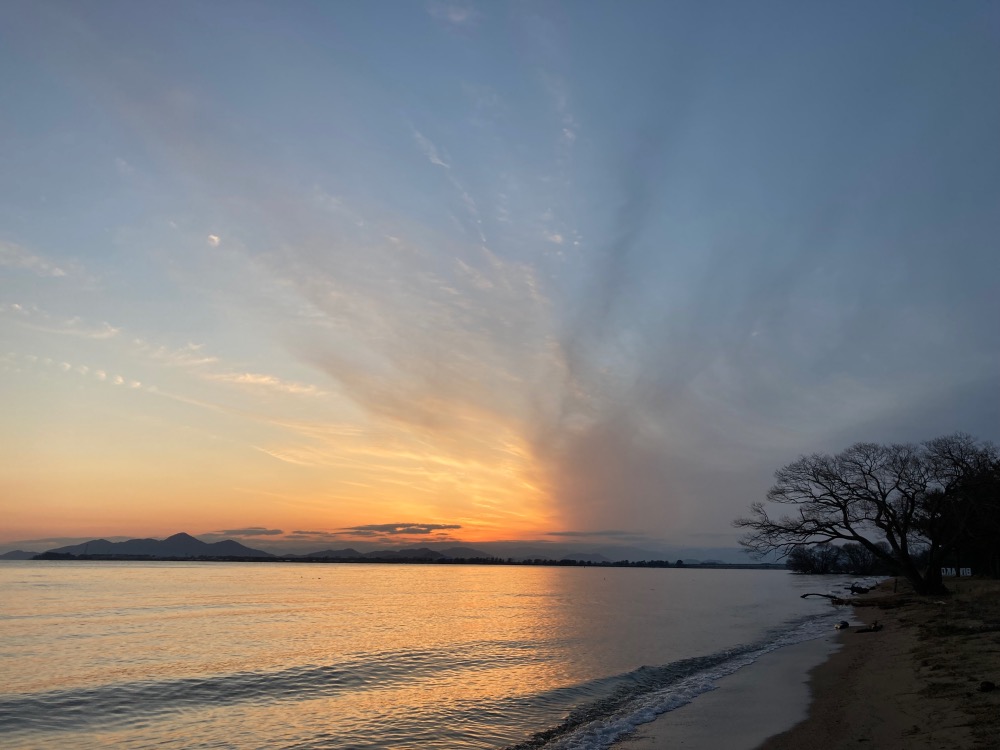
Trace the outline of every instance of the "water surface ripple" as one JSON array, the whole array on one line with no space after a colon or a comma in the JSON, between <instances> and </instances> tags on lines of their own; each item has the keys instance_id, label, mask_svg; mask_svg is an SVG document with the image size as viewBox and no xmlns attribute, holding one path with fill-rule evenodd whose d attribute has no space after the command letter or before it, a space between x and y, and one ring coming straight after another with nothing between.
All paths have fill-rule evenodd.
<instances>
[{"instance_id":1,"label":"water surface ripple","mask_svg":"<svg viewBox=\"0 0 1000 750\"><path fill-rule=\"evenodd\" d=\"M824 601L799 599L804 581L779 571L438 566L150 563L60 563L38 562L0 564L0 596L7 605L0 619L0 662L6 679L0 697L0 733L11 750L48 747L227 748L498 750L599 750L628 730L713 688L716 680L776 648L826 632L840 615Z\"/></svg>"}]
</instances>

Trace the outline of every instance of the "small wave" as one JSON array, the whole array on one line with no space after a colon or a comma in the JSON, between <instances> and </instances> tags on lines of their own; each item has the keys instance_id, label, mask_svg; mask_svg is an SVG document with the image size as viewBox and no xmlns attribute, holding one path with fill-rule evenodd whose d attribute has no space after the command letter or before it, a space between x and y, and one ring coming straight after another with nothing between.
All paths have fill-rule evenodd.
<instances>
[{"instance_id":1,"label":"small wave","mask_svg":"<svg viewBox=\"0 0 1000 750\"><path fill-rule=\"evenodd\" d=\"M604 750L616 741L662 714L688 704L700 695L715 689L717 681L756 661L766 654L783 647L814 639L829 632L835 612L818 616L814 615L790 622L780 629L773 631L760 641L700 657L687 659L656 667L645 666L616 678L617 685L609 695L576 709L560 725L536 734L528 741L512 746L506 750Z\"/></svg>"},{"instance_id":2,"label":"small wave","mask_svg":"<svg viewBox=\"0 0 1000 750\"><path fill-rule=\"evenodd\" d=\"M201 677L126 682L78 689L0 697L0 733L35 731L61 732L79 730L81 726L110 727L159 715L179 713L204 707L249 702L270 702L309 699L334 695L340 692L383 689L404 682L414 682L429 676L438 676L443 672L484 669L523 660L525 651L531 651L531 644L517 641L491 644L488 650L471 648L462 655L443 649L383 652L330 665L313 665L274 671L251 671Z\"/></svg>"}]
</instances>

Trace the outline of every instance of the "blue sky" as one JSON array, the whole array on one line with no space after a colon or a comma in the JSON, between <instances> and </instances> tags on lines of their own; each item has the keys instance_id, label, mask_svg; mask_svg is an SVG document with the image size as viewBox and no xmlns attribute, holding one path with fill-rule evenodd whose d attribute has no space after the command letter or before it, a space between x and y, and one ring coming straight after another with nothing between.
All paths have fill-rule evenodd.
<instances>
[{"instance_id":1,"label":"blue sky","mask_svg":"<svg viewBox=\"0 0 1000 750\"><path fill-rule=\"evenodd\" d=\"M838 450L858 440L917 441L958 430L1000 439L1000 247L1000 10L995 3L886 3L11 2L0 14L0 405L1 495L9 525L3 539L261 529L316 543L351 541L362 528L425 528L427 540L634 538L648 545L726 546L737 537L729 521L766 492L773 470L804 452Z\"/></svg>"}]
</instances>

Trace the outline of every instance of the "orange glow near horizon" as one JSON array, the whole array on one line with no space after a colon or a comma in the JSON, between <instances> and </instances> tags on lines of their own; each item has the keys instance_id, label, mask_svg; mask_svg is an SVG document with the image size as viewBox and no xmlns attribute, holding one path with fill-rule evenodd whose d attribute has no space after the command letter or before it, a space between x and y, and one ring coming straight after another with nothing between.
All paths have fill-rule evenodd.
<instances>
[{"instance_id":1,"label":"orange glow near horizon","mask_svg":"<svg viewBox=\"0 0 1000 750\"><path fill-rule=\"evenodd\" d=\"M0 471L0 492L20 500L7 509L0 542L34 538L102 536L156 537L184 531L197 535L255 526L284 532L261 537L261 543L281 541L292 531L317 531L347 541L400 545L533 538L560 525L542 467L515 422L496 414L471 413L432 428L387 422L308 421L199 408L139 392L130 394L129 413L113 401L80 402L81 415L68 410L33 415L35 435L29 440L0 435L0 446L11 459ZM351 534L352 527L400 523L453 527L432 534L379 536ZM178 407L186 423L177 425Z\"/></svg>"}]
</instances>

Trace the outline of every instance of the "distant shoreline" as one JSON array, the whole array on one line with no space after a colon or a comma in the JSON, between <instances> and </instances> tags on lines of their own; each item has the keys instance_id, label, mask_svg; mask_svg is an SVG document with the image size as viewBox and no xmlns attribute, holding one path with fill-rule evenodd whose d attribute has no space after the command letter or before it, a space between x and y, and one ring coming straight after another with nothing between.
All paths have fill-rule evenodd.
<instances>
[{"instance_id":1,"label":"distant shoreline","mask_svg":"<svg viewBox=\"0 0 1000 750\"><path fill-rule=\"evenodd\" d=\"M232 562L257 563L349 564L444 565L521 566L610 568L711 569L788 570L784 564L766 563L678 563L661 560L643 561L617 561L613 562L541 559L517 560L506 558L446 558L436 559L414 558L318 558L278 556L272 557L221 557L212 556L196 557L133 555L80 555L47 552L37 555L30 559L36 561L59 561L64 562L87 561L128 562Z\"/></svg>"}]
</instances>

